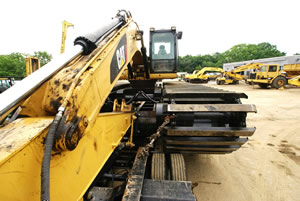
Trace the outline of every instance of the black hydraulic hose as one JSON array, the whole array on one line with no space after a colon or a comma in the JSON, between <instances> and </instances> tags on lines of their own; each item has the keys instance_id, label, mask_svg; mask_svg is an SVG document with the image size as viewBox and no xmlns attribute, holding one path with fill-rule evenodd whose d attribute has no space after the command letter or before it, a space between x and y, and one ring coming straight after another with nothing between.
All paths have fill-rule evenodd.
<instances>
[{"instance_id":1,"label":"black hydraulic hose","mask_svg":"<svg viewBox=\"0 0 300 201\"><path fill-rule=\"evenodd\" d=\"M55 139L55 133L57 129L59 123L62 117L63 111L64 110L59 110L59 111L55 117L55 118L51 124L47 134L45 142L44 153L42 162L41 173L41 201L50 201L50 180L49 182L50 174L50 164L51 154Z\"/></svg>"},{"instance_id":2,"label":"black hydraulic hose","mask_svg":"<svg viewBox=\"0 0 300 201\"><path fill-rule=\"evenodd\" d=\"M138 96L140 93L140 91L134 95L127 103L126 101L126 105L128 105L132 103Z\"/></svg>"},{"instance_id":3,"label":"black hydraulic hose","mask_svg":"<svg viewBox=\"0 0 300 201\"><path fill-rule=\"evenodd\" d=\"M158 103L158 101L156 101L149 96L149 95L142 91L142 93L141 93L143 97L149 100L154 103Z\"/></svg>"},{"instance_id":4,"label":"black hydraulic hose","mask_svg":"<svg viewBox=\"0 0 300 201\"><path fill-rule=\"evenodd\" d=\"M127 105L132 103L133 101L137 99L139 95L143 96L145 99L154 103L158 103L158 101L156 101L153 99L147 94L143 91L137 91L139 92L135 94L130 100L126 102Z\"/></svg>"}]
</instances>

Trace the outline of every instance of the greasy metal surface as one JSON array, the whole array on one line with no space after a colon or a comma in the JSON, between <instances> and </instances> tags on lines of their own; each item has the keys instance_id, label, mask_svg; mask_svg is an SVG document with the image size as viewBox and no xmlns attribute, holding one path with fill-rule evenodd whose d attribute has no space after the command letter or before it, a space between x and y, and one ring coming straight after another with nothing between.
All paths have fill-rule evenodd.
<instances>
[{"instance_id":1,"label":"greasy metal surface","mask_svg":"<svg viewBox=\"0 0 300 201\"><path fill-rule=\"evenodd\" d=\"M18 119L9 124L4 127L0 128L0 164L4 163L5 162L11 157L15 154L21 149L28 144L36 137L44 131L51 123L53 119L50 117L47 117L43 118L28 118Z\"/></svg>"},{"instance_id":2,"label":"greasy metal surface","mask_svg":"<svg viewBox=\"0 0 300 201\"><path fill-rule=\"evenodd\" d=\"M104 200L102 201L110 200L110 199L112 196L113 192L113 188L105 187L94 187L88 192L87 199L88 197L88 201L100 201Z\"/></svg>"},{"instance_id":3,"label":"greasy metal surface","mask_svg":"<svg viewBox=\"0 0 300 201\"><path fill-rule=\"evenodd\" d=\"M80 200L112 153L118 145L130 126L132 121L132 113L107 113L98 115L94 124L90 124L90 126L74 151L67 151L59 153L52 152L50 171L50 194L51 200ZM18 138L14 136L22 136L23 140L22 148L18 149L14 154L10 154L8 160L0 162L0 197L6 201L22 200L26 197L26 200L40 200L40 177L41 163L43 155L43 142L47 129L37 136L38 132L34 132L34 138L28 138L27 133L31 133L31 125L23 123L24 124L16 126L20 129L9 130L14 137L11 144L17 143ZM37 129L44 129L43 124ZM35 118L42 120L43 118Z\"/></svg>"},{"instance_id":4,"label":"greasy metal surface","mask_svg":"<svg viewBox=\"0 0 300 201\"><path fill-rule=\"evenodd\" d=\"M174 146L168 145L165 147L169 150L178 151L182 150L197 151L219 151L223 152L223 151L227 152L230 151L235 151L241 147L237 145L227 146L214 146L216 147L210 146L206 146L208 147L203 146L201 147L197 146L193 147L189 146L188 147L182 146Z\"/></svg>"},{"instance_id":5,"label":"greasy metal surface","mask_svg":"<svg viewBox=\"0 0 300 201\"><path fill-rule=\"evenodd\" d=\"M176 97L193 95L209 97L226 97L247 98L247 95L243 93L238 93L224 90L206 86L199 84L192 84L180 82L167 82L169 83L164 83L166 97L172 96L176 96Z\"/></svg>"},{"instance_id":6,"label":"greasy metal surface","mask_svg":"<svg viewBox=\"0 0 300 201\"><path fill-rule=\"evenodd\" d=\"M168 104L167 111L170 112L257 112L255 105L249 104Z\"/></svg>"},{"instance_id":7,"label":"greasy metal surface","mask_svg":"<svg viewBox=\"0 0 300 201\"><path fill-rule=\"evenodd\" d=\"M168 137L170 136L166 137L166 143L170 145L185 145L183 144L192 145L241 145L247 142L247 138L241 138L231 137L233 138L227 137Z\"/></svg>"},{"instance_id":8,"label":"greasy metal surface","mask_svg":"<svg viewBox=\"0 0 300 201\"><path fill-rule=\"evenodd\" d=\"M141 201L162 201L160 200L169 201L196 201L196 199L192 192L192 186L191 182L187 181L173 181L167 180L159 181L155 180L145 179L143 188Z\"/></svg>"},{"instance_id":9,"label":"greasy metal surface","mask_svg":"<svg viewBox=\"0 0 300 201\"><path fill-rule=\"evenodd\" d=\"M166 152L170 153L174 153L174 152L178 153L179 152L183 154L215 154L220 155L232 153L232 151L204 151L200 150L202 151L198 150L179 150L173 149L175 150L170 149L172 150L166 150Z\"/></svg>"},{"instance_id":10,"label":"greasy metal surface","mask_svg":"<svg viewBox=\"0 0 300 201\"><path fill-rule=\"evenodd\" d=\"M169 127L166 127L167 133L167 135L172 136L251 136L255 132L255 128L234 127L177 127L173 128Z\"/></svg>"},{"instance_id":11,"label":"greasy metal surface","mask_svg":"<svg viewBox=\"0 0 300 201\"><path fill-rule=\"evenodd\" d=\"M203 98L205 97L201 98L189 98L179 97L181 98L177 98L175 99L177 103L178 101L183 102L187 102L191 103L195 102L199 103L197 102L209 102L211 104L217 102L223 102L223 99L219 98ZM168 98L163 98L163 101L166 102L170 99Z\"/></svg>"},{"instance_id":12,"label":"greasy metal surface","mask_svg":"<svg viewBox=\"0 0 300 201\"><path fill-rule=\"evenodd\" d=\"M143 147L140 147L137 152L135 160L133 166L129 175L128 180L123 196L122 201L139 201L141 197L142 193L143 184L145 171L147 159L148 159L148 155L145 155L141 152L143 152Z\"/></svg>"}]
</instances>

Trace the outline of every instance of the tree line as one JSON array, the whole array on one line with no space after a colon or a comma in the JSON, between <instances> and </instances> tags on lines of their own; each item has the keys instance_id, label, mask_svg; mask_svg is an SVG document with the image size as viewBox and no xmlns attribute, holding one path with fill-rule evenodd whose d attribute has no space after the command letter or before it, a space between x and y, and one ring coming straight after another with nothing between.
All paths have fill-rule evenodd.
<instances>
[{"instance_id":1,"label":"tree line","mask_svg":"<svg viewBox=\"0 0 300 201\"><path fill-rule=\"evenodd\" d=\"M195 70L198 70L204 67L218 67L222 68L223 64L226 63L242 61L257 59L267 58L280 56L284 56L287 54L278 50L276 45L265 42L264 43L254 44L239 44L234 46L228 50L222 53L218 53L194 56L188 55L179 58L179 72L187 72L191 73ZM5 77L9 76L16 77L25 77L25 58L29 56L34 56L40 59L41 67L47 63L52 59L52 55L44 51L37 51L32 55L20 53L12 53L8 55L0 55L0 77Z\"/></svg>"},{"instance_id":2,"label":"tree line","mask_svg":"<svg viewBox=\"0 0 300 201\"><path fill-rule=\"evenodd\" d=\"M256 44L239 44L234 46L228 50L222 53L218 53L194 56L188 55L179 58L179 67L178 72L186 72L190 73L195 70L199 70L204 67L218 67L222 68L224 63L228 63L235 62L251 60L256 59L268 58L273 57L284 56L287 54L284 52L282 52L277 49L277 46L266 42L262 43Z\"/></svg>"},{"instance_id":3,"label":"tree line","mask_svg":"<svg viewBox=\"0 0 300 201\"><path fill-rule=\"evenodd\" d=\"M52 55L44 51L37 51L32 55L20 53L12 53L8 55L0 55L0 77L24 77L26 73L25 58L31 56L32 56L36 57L40 59L40 65L42 66L46 64L51 61L52 57Z\"/></svg>"}]
</instances>

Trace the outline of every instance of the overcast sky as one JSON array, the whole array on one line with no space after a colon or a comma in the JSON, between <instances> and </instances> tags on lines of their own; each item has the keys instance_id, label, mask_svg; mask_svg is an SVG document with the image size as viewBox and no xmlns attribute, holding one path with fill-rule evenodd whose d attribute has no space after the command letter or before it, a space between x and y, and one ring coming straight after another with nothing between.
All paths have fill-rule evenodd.
<instances>
[{"instance_id":1,"label":"overcast sky","mask_svg":"<svg viewBox=\"0 0 300 201\"><path fill-rule=\"evenodd\" d=\"M46 1L40 0L3 0L1 4L0 21L1 25L0 40L0 54L8 54L14 52L27 53L31 54L35 51L47 51L54 56L59 55L63 20L73 23L75 27L69 28L66 43L66 51L71 48L74 38L83 32L99 27L116 14L118 9L125 9L130 11L134 19L143 31L148 42L149 27L162 28L169 28L175 25L179 31L183 31L183 37L179 44L179 54L183 56L188 54L195 55L222 52L240 43L254 43L269 42L288 55L292 55L300 51L300 0L215 0L197 1L187 0L183 1L167 0L154 0L150 1L134 0L108 0L62 1L50 0Z\"/></svg>"}]
</instances>

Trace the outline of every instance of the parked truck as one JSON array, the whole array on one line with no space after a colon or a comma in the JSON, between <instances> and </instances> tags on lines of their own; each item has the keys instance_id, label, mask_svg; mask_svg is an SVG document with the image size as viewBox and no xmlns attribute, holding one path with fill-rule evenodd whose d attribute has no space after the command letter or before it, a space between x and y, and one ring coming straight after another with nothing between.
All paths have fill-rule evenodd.
<instances>
[{"instance_id":1,"label":"parked truck","mask_svg":"<svg viewBox=\"0 0 300 201\"><path fill-rule=\"evenodd\" d=\"M251 78L247 79L247 82L258 85L262 88L267 88L271 86L272 88L276 88L277 89L283 87L288 84L298 86L300 86L299 76L297 79L296 77L300 75L300 64L290 64L284 65L282 69L278 64L263 64L258 68L256 72L254 72L250 73L250 77Z\"/></svg>"}]
</instances>

